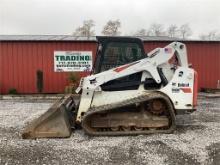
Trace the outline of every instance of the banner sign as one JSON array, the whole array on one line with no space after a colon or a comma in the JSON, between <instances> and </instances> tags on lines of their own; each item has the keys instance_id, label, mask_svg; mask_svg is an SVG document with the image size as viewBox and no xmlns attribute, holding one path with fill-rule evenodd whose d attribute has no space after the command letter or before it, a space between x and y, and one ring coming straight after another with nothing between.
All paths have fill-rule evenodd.
<instances>
[{"instance_id":1,"label":"banner sign","mask_svg":"<svg viewBox=\"0 0 220 165\"><path fill-rule=\"evenodd\" d=\"M85 71L91 71L92 69L92 51L54 51L54 71L57 72L64 72Z\"/></svg>"}]
</instances>

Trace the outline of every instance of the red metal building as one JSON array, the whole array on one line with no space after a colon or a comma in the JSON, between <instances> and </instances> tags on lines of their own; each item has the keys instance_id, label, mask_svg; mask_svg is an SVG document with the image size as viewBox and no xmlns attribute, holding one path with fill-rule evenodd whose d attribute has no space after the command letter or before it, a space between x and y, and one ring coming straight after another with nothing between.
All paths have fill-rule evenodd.
<instances>
[{"instance_id":1,"label":"red metal building","mask_svg":"<svg viewBox=\"0 0 220 165\"><path fill-rule=\"evenodd\" d=\"M54 72L54 64L53 60L54 56L54 51L92 51L93 55L93 61L95 58L97 44L94 37L89 39L83 38L76 38L72 36L0 36L0 94L7 94L10 88L15 88L19 94L20 93L28 94L31 93L38 93L36 85L37 78L36 75L37 70L42 70L44 75L43 80L44 82L43 93L63 93L68 81L67 82L68 73L60 72ZM218 83L220 80L220 41L195 41L185 40L180 42L186 43L189 61L197 71L199 76L199 88L217 88ZM162 47L173 41L173 39L160 37L147 37L143 38L145 50L147 52L157 47ZM90 73L82 72L82 76L88 75Z\"/></svg>"}]
</instances>

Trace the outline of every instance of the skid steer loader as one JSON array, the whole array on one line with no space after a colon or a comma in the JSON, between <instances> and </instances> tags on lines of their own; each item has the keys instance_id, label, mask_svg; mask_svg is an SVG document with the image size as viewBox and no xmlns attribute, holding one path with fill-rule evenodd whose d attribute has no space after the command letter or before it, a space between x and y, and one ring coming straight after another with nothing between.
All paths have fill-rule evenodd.
<instances>
[{"instance_id":1,"label":"skid steer loader","mask_svg":"<svg viewBox=\"0 0 220 165\"><path fill-rule=\"evenodd\" d=\"M186 46L182 43L178 42L171 43L163 48L157 48L147 54L145 53L142 41L138 38L120 37L97 37L98 46L94 68L91 75L86 77L81 78L79 86L76 91L80 95L78 99L73 95L66 96L57 102L44 114L32 122L27 126L22 134L22 138L36 138L69 137L74 129L81 127L88 135L131 135L157 133L171 133L175 128L175 116L179 114L192 112L196 110L197 98L197 75L196 71L188 66Z\"/></svg>"}]
</instances>

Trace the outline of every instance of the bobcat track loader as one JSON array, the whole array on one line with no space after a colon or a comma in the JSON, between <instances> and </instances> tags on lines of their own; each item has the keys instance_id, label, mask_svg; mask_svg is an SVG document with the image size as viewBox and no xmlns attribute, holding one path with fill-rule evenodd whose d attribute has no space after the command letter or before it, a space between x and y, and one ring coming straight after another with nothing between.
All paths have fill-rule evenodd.
<instances>
[{"instance_id":1,"label":"bobcat track loader","mask_svg":"<svg viewBox=\"0 0 220 165\"><path fill-rule=\"evenodd\" d=\"M120 37L97 37L98 45L95 63L93 73L89 76L81 78L80 84L76 91L80 96L78 99L73 95L66 96L57 102L44 114L30 123L25 129L21 136L24 138L41 138L64 137L69 137L74 129L81 127L88 135L131 135L157 133L171 133L175 128L175 116L184 113L189 113L194 111L197 103L197 72L188 66L186 46L182 43L178 42L171 43L163 48L157 48L147 54L145 53L142 41L138 38Z\"/></svg>"}]
</instances>

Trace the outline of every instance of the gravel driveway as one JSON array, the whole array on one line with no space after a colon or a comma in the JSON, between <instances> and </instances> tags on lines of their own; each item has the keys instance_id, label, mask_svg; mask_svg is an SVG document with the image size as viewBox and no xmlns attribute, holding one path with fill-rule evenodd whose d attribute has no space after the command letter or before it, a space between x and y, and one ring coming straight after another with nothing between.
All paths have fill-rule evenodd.
<instances>
[{"instance_id":1,"label":"gravel driveway","mask_svg":"<svg viewBox=\"0 0 220 165\"><path fill-rule=\"evenodd\" d=\"M49 139L27 140L21 139L20 133L27 122L28 122L37 117L41 114L46 111L49 106L52 105L52 101L48 101L6 100L0 100L0 164L85 164L147 164L151 165L156 164L214 164L220 164L220 98L213 98L209 99L202 96L199 100L198 110L190 115L182 115L177 117L178 126L176 131L172 134L141 135L137 136L109 137L90 137L84 134L82 130L77 130L70 138L64 139Z\"/></svg>"}]
</instances>

